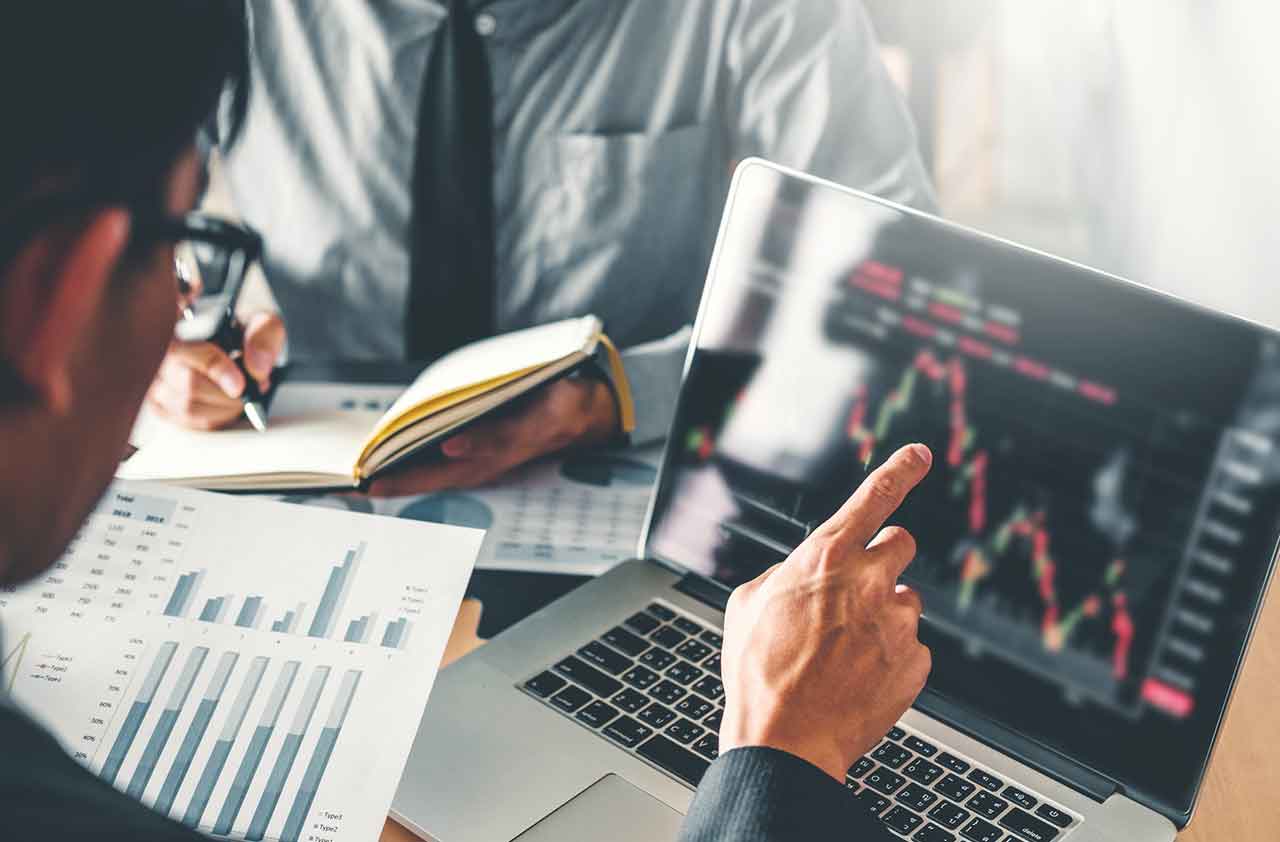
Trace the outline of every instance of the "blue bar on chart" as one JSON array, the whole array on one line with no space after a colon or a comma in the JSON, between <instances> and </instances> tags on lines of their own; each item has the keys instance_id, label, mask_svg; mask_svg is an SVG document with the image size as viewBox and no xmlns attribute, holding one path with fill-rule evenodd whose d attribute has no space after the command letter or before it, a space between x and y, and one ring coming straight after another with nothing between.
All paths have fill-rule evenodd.
<instances>
[{"instance_id":1,"label":"blue bar on chart","mask_svg":"<svg viewBox=\"0 0 1280 842\"><path fill-rule=\"evenodd\" d=\"M247 749L213 829L214 834L225 836L229 834L242 805L253 778L259 767L281 711L300 666L300 661L293 660L286 662L278 678L257 726L251 738Z\"/></svg>"},{"instance_id":2,"label":"blue bar on chart","mask_svg":"<svg viewBox=\"0 0 1280 842\"><path fill-rule=\"evenodd\" d=\"M200 646L191 650L177 682L172 689L168 700L146 745L138 765L135 769L126 791L132 797L141 799L154 772L162 752L172 732L173 728L209 652L208 647Z\"/></svg>"},{"instance_id":3,"label":"blue bar on chart","mask_svg":"<svg viewBox=\"0 0 1280 842\"><path fill-rule=\"evenodd\" d=\"M342 611L358 566L365 549L365 544L361 543L357 549L348 551L342 565L333 567L307 636L312 637L329 637L333 631L337 618Z\"/></svg>"},{"instance_id":4,"label":"blue bar on chart","mask_svg":"<svg viewBox=\"0 0 1280 842\"><path fill-rule=\"evenodd\" d=\"M305 822L310 811L334 748L349 710L362 673L353 669L346 672L332 706L327 720L320 733L319 739L302 778L297 795L284 825L280 842L298 842Z\"/></svg>"},{"instance_id":5,"label":"blue bar on chart","mask_svg":"<svg viewBox=\"0 0 1280 842\"><path fill-rule=\"evenodd\" d=\"M114 783L125 758L137 735L141 723L147 713L154 698L155 693L164 676L177 649L178 643L170 640L161 646L151 667L147 674L116 738L109 752L100 774L107 783Z\"/></svg>"},{"instance_id":6,"label":"blue bar on chart","mask_svg":"<svg viewBox=\"0 0 1280 842\"><path fill-rule=\"evenodd\" d=\"M202 622L220 623L225 619L234 597L228 594L220 597L208 599L198 618Z\"/></svg>"},{"instance_id":7,"label":"blue bar on chart","mask_svg":"<svg viewBox=\"0 0 1280 842\"><path fill-rule=\"evenodd\" d=\"M258 618L262 612L262 596L251 596L244 602L235 622L236 627L251 628L256 628Z\"/></svg>"},{"instance_id":8,"label":"blue bar on chart","mask_svg":"<svg viewBox=\"0 0 1280 842\"><path fill-rule=\"evenodd\" d=\"M236 652L227 651L223 654L208 685L172 765L167 775L153 808L164 816L169 814L178 791L183 783L198 748L203 739L239 656Z\"/></svg>"},{"instance_id":9,"label":"blue bar on chart","mask_svg":"<svg viewBox=\"0 0 1280 842\"><path fill-rule=\"evenodd\" d=\"M269 657L259 656L253 659L216 743L182 820L183 824L193 828L198 825L225 766L227 759L269 663Z\"/></svg>"},{"instance_id":10,"label":"blue bar on chart","mask_svg":"<svg viewBox=\"0 0 1280 842\"><path fill-rule=\"evenodd\" d=\"M371 629L377 623L377 613L373 612L349 623L344 642L366 643L369 638Z\"/></svg>"},{"instance_id":11,"label":"blue bar on chart","mask_svg":"<svg viewBox=\"0 0 1280 842\"><path fill-rule=\"evenodd\" d=\"M307 606L307 603L302 602L294 609L287 611L282 618L273 622L271 630L274 632L278 632L290 634L294 633Z\"/></svg>"},{"instance_id":12,"label":"blue bar on chart","mask_svg":"<svg viewBox=\"0 0 1280 842\"><path fill-rule=\"evenodd\" d=\"M180 617L184 616L204 574L205 570L199 570L180 575L174 590L163 612L164 616Z\"/></svg>"},{"instance_id":13,"label":"blue bar on chart","mask_svg":"<svg viewBox=\"0 0 1280 842\"><path fill-rule=\"evenodd\" d=\"M408 619L403 617L387 624L380 644L385 647L403 649L407 643L410 626Z\"/></svg>"},{"instance_id":14,"label":"blue bar on chart","mask_svg":"<svg viewBox=\"0 0 1280 842\"><path fill-rule=\"evenodd\" d=\"M330 672L330 666L318 666L313 673L289 730L280 749L262 797L250 823L246 837L251 842L258 842L264 838L268 824L281 796L285 784Z\"/></svg>"}]
</instances>

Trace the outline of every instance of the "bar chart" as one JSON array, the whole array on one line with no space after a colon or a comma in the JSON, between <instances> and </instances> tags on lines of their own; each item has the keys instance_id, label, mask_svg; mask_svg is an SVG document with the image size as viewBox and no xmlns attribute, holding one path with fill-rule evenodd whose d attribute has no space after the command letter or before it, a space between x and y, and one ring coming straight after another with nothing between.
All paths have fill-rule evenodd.
<instances>
[{"instance_id":1,"label":"bar chart","mask_svg":"<svg viewBox=\"0 0 1280 842\"><path fill-rule=\"evenodd\" d=\"M73 757L111 786L205 835L234 839L344 842L375 837L384 820L482 537L471 530L126 483L109 494L51 581L4 592L5 648L0 654L3 688L52 732Z\"/></svg>"}]
</instances>

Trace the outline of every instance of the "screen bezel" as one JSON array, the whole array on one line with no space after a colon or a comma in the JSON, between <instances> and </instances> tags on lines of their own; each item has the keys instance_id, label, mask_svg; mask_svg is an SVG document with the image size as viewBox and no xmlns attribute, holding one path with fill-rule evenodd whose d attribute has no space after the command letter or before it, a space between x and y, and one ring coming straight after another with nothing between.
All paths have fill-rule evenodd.
<instances>
[{"instance_id":1,"label":"screen bezel","mask_svg":"<svg viewBox=\"0 0 1280 842\"><path fill-rule=\"evenodd\" d=\"M1234 321L1278 340L1280 332L1252 320L1214 310L1148 286L951 222L950 221L758 158L746 158L737 166L729 190L682 371L682 383L686 383L695 359L717 277L723 247L735 219L734 205L748 189L746 183L754 177L790 179L810 189L821 189L846 198L851 202L893 210L927 230L934 225L995 248L1011 250L1104 280L1209 317ZM1261 585L1251 601L1250 617L1226 686L1213 691L1215 700L1221 695L1209 740L1196 755L1201 757L1188 800L1173 803L1137 789L1109 775L1107 769L1087 768L1089 772L1114 782L1128 797L1167 816L1181 829L1193 815L1212 754L1220 736L1225 717L1253 638L1265 598L1276 575L1280 538L1276 537ZM712 578L696 572L679 560L654 551L649 540L662 502L673 492L670 484L675 447L671 446L687 395L682 387L675 406L668 438L638 544L639 557L656 561L668 567L693 576L726 596L732 589ZM1003 746L999 737L976 729L971 721L950 723L981 740L1027 760L1022 747ZM1029 742L1046 752L1077 762L1058 748L1010 730L1022 744ZM1004 728L1003 723L978 711L972 711L974 718L996 724L995 732ZM935 709L929 713L945 722L950 719Z\"/></svg>"}]
</instances>

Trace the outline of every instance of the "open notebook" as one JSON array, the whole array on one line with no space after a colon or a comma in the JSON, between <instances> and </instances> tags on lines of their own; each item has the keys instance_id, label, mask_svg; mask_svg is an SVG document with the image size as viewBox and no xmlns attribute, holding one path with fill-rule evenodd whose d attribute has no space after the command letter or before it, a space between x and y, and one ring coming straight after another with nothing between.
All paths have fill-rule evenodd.
<instances>
[{"instance_id":1,"label":"open notebook","mask_svg":"<svg viewBox=\"0 0 1280 842\"><path fill-rule=\"evenodd\" d=\"M440 358L425 369L384 414L376 411L332 411L271 414L268 431L260 433L243 424L227 430L203 433L163 423L135 453L118 467L118 479L152 480L216 490L283 490L355 487L541 385L568 374L592 358L600 344L606 348L624 432L634 429L634 409L620 358L596 317L588 316L527 329L475 342Z\"/></svg>"}]
</instances>

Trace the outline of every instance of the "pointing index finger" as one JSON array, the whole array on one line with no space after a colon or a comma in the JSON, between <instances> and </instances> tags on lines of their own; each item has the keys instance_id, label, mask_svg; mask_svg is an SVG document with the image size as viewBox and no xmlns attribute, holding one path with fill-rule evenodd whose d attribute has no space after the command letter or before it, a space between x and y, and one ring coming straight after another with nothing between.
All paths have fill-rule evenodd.
<instances>
[{"instance_id":1,"label":"pointing index finger","mask_svg":"<svg viewBox=\"0 0 1280 842\"><path fill-rule=\"evenodd\" d=\"M927 474L932 464L932 454L924 444L912 444L900 448L884 464L868 475L841 508L815 532L832 536L840 534L862 547L871 541L887 519L901 504L907 495Z\"/></svg>"}]
</instances>

